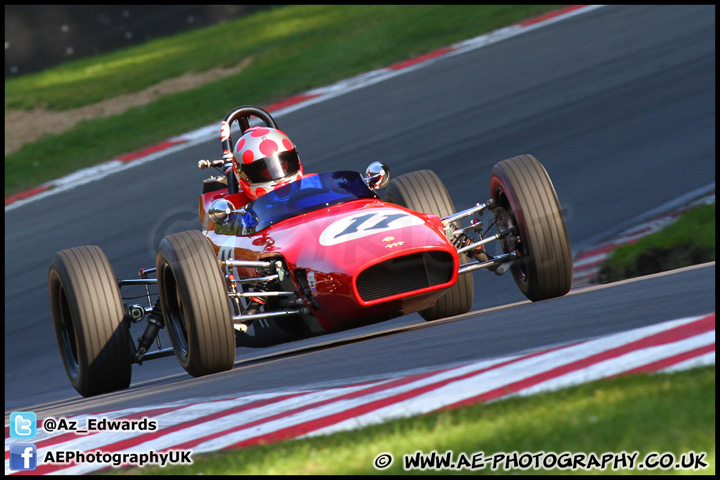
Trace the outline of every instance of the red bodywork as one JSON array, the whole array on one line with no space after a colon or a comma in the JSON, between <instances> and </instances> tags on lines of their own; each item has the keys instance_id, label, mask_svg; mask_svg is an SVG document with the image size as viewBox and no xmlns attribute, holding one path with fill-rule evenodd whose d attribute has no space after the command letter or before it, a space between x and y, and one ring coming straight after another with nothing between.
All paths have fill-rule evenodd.
<instances>
[{"instance_id":1,"label":"red bodywork","mask_svg":"<svg viewBox=\"0 0 720 480\"><path fill-rule=\"evenodd\" d=\"M313 277L312 295L321 309L311 308L312 314L325 332L337 331L385 320L429 308L443 293L457 281L459 260L456 248L447 241L440 219L436 215L422 214L376 199L357 200L304 214L284 220L257 233L245 236L215 233L215 224L206 217L206 212L213 200L225 198L237 206L243 205L245 196L241 194L227 195L227 189L200 195L200 215L203 222L203 232L210 241L218 257L222 259L231 257L237 260L257 260L281 257L285 262L298 291L302 291L295 276L295 271L304 270L309 278ZM357 281L359 275L369 267L397 258L424 252L441 252L447 274L443 281L426 287L369 300L363 300L358 290ZM342 228L349 221L374 221L399 217L398 222L380 228L343 235ZM253 268L241 268L236 271L238 277L254 277L258 274Z\"/></svg>"}]
</instances>

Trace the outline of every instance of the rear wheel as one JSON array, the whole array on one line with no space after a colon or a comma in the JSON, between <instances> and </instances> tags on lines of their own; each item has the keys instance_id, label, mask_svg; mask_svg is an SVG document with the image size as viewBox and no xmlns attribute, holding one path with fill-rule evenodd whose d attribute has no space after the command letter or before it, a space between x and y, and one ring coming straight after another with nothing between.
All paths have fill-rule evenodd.
<instances>
[{"instance_id":1,"label":"rear wheel","mask_svg":"<svg viewBox=\"0 0 720 480\"><path fill-rule=\"evenodd\" d=\"M456 212L452 200L440 178L432 170L421 170L401 175L391 180L387 188L385 200L390 203L402 206L414 211L436 215L442 218ZM448 289L437 301L433 306L418 313L427 321L458 315L468 312L472 306L474 289L473 279L471 275L459 275L456 284ZM460 257L461 264L469 261L463 253Z\"/></svg>"},{"instance_id":2,"label":"rear wheel","mask_svg":"<svg viewBox=\"0 0 720 480\"><path fill-rule=\"evenodd\" d=\"M66 371L72 385L81 395L88 397L129 387L131 379L132 347L128 324L123 321L124 311L118 284L110 263L100 248L96 246L82 246L58 252L52 259L49 272L49 294L54 327L60 351Z\"/></svg>"},{"instance_id":3,"label":"rear wheel","mask_svg":"<svg viewBox=\"0 0 720 480\"><path fill-rule=\"evenodd\" d=\"M183 368L190 374L196 377L232 369L235 357L235 339L231 308L223 276L211 246L200 231L187 231L166 236L160 243L156 262L159 293L165 323L177 358Z\"/></svg>"},{"instance_id":4,"label":"rear wheel","mask_svg":"<svg viewBox=\"0 0 720 480\"><path fill-rule=\"evenodd\" d=\"M516 283L524 295L533 302L560 296L567 293L571 287L573 267L571 247L564 219L554 187L545 169L539 161L530 155L523 155L502 161L494 166L491 177L491 195L498 207L495 212L499 230L516 227L518 231L519 241L504 239L501 243L506 254L515 250L521 257L510 268Z\"/></svg>"}]
</instances>

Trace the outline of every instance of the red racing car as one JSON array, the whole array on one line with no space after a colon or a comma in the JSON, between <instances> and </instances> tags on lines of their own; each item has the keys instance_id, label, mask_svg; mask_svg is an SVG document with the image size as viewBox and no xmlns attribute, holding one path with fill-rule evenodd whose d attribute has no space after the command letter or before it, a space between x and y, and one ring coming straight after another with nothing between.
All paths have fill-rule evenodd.
<instances>
[{"instance_id":1,"label":"red racing car","mask_svg":"<svg viewBox=\"0 0 720 480\"><path fill-rule=\"evenodd\" d=\"M243 135L250 127L251 116L273 129L278 125L267 111L247 105L231 110L222 123L223 160L199 161L200 168L217 167L222 174L205 180L199 206L202 229L167 235L160 243L155 267L140 270L140 279L117 280L106 256L98 246L83 246L60 251L52 259L49 274L49 291L54 326L63 362L73 387L84 397L129 387L132 363L174 354L188 374L199 376L232 369L237 346L264 346L357 327L416 312L428 321L467 313L473 304L473 271L486 269L500 275L509 270L524 295L533 302L567 294L572 283L572 256L566 226L552 182L542 165L530 154L501 161L492 168L489 200L457 213L442 181L430 170L415 171L390 180L389 168L374 161L364 173L341 171L308 175L247 202L233 172L231 126L236 121ZM130 303L120 292L130 288L143 288L147 306ZM129 326L145 320L145 331L136 343L131 338ZM166 327L173 348L161 349L157 332ZM500 254L490 255L486 244L498 241ZM475 217L490 212L488 226ZM376 192L386 186L384 201Z\"/></svg>"}]
</instances>

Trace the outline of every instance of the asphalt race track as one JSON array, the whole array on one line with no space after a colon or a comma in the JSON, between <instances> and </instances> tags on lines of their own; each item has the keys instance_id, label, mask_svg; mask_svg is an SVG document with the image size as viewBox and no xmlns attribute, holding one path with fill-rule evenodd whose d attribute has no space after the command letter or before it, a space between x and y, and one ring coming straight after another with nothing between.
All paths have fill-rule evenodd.
<instances>
[{"instance_id":1,"label":"asphalt race track","mask_svg":"<svg viewBox=\"0 0 720 480\"><path fill-rule=\"evenodd\" d=\"M306 172L361 170L374 159L386 162L395 175L419 169L433 169L446 184L459 210L488 199L490 171L496 161L530 152L546 166L562 202L574 251L615 230L626 221L715 180L715 6L607 6L464 54L448 57L429 65L278 118L278 124L297 143ZM203 173L195 167L199 158L217 158L221 152L215 135L206 143L10 211L5 216L5 411L33 410L40 415L86 413L194 398L321 384L336 384L476 359L493 357L715 311L715 264L615 285L575 290L563 298L533 304L526 301L510 277L476 271L474 312L448 321L426 325L417 314L357 330L266 349L239 349L234 370L193 380L171 356L134 367L131 389L85 400L74 391L66 378L52 329L46 278L51 256L58 250L86 244L99 245L110 259L118 278L136 278L138 268L154 266L157 241L165 234L199 227L196 211ZM337 343L284 355L279 352L332 341ZM237 106L246 103L238 91Z\"/></svg>"}]
</instances>

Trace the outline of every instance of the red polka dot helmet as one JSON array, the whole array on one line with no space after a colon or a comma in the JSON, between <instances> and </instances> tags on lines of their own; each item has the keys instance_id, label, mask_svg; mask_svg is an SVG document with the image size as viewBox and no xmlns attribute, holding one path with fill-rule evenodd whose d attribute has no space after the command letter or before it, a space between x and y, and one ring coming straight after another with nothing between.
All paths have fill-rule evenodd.
<instances>
[{"instance_id":1,"label":"red polka dot helmet","mask_svg":"<svg viewBox=\"0 0 720 480\"><path fill-rule=\"evenodd\" d=\"M295 147L286 134L277 129L261 126L248 128L235 146L233 168L239 184L243 192L252 200L288 183L302 178L302 166Z\"/></svg>"}]
</instances>

